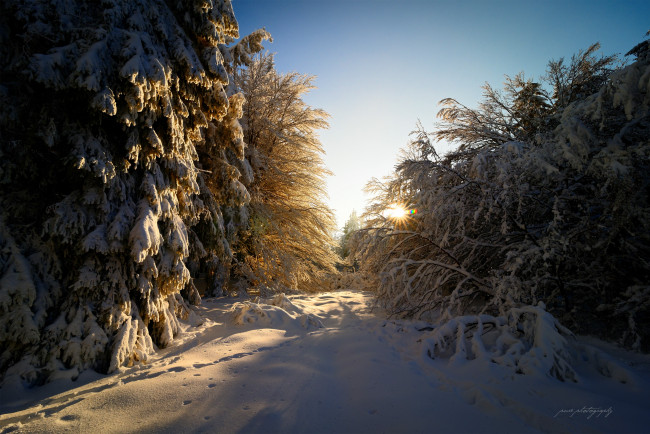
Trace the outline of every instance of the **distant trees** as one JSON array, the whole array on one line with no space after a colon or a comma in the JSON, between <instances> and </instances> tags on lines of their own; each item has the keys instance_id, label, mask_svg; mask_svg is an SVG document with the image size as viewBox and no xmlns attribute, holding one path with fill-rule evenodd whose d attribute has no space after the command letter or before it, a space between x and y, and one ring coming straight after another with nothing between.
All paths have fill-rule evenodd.
<instances>
[{"instance_id":1,"label":"distant trees","mask_svg":"<svg viewBox=\"0 0 650 434\"><path fill-rule=\"evenodd\" d=\"M249 195L240 177L246 165L245 147L239 122L244 97L234 91L229 74L238 64L247 62L269 33L259 31L230 46L239 33L230 2L125 2L107 1L97 4L78 1L59 2L7 0L0 7L0 187L0 374L10 367L29 381L42 381L59 368L83 369L90 367L106 372L145 358L157 347L167 346L179 331L178 318L189 314L187 301L200 301L190 279L194 265L209 262L228 265L238 228L246 224Z\"/></svg>"},{"instance_id":2,"label":"distant trees","mask_svg":"<svg viewBox=\"0 0 650 434\"><path fill-rule=\"evenodd\" d=\"M363 230L359 253L363 270L375 279L379 301L394 315L442 320L466 313L506 315L518 306L544 302L546 308L575 330L616 339L635 348L649 349L647 313L650 308L650 227L649 176L650 126L648 89L650 69L646 40L631 52L637 59L625 67L613 68L614 57L596 57L597 44L573 57L567 66L563 60L550 62L544 85L520 77L507 78L503 93L486 84L483 102L474 110L451 99L444 99L437 131L431 134L419 129L392 177L383 182L374 181L376 198L367 211L368 228ZM413 203L420 212L402 227L380 213L394 203ZM433 142L442 140L458 145L455 150L442 157L437 154Z\"/></svg>"},{"instance_id":3,"label":"distant trees","mask_svg":"<svg viewBox=\"0 0 650 434\"><path fill-rule=\"evenodd\" d=\"M354 233L361 229L361 222L355 210L353 210L348 219L345 223L340 238L339 237L338 250L337 248L338 253L342 259L346 259L350 255L351 247L351 239Z\"/></svg>"},{"instance_id":4,"label":"distant trees","mask_svg":"<svg viewBox=\"0 0 650 434\"><path fill-rule=\"evenodd\" d=\"M253 284L262 284L271 288L289 288L316 289L325 272L333 271L335 256L331 249L335 242L331 235L335 226L333 213L326 204L325 178L329 173L323 162L323 149L318 137L318 130L327 127L328 114L322 110L312 108L303 101L303 95L312 89L314 77L295 73L281 74L275 70L272 56L264 55L255 59L248 68L242 69L236 74L235 83L245 97L242 121L244 139L247 144L246 160L250 165L250 172L244 172L244 180L251 196L249 208L249 223L237 246L237 272Z\"/></svg>"}]
</instances>

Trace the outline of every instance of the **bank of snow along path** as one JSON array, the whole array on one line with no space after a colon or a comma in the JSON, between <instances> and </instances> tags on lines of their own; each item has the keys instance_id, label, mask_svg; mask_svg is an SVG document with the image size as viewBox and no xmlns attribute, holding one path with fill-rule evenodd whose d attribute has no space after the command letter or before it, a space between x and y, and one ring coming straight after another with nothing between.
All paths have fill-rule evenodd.
<instances>
[{"instance_id":1,"label":"bank of snow along path","mask_svg":"<svg viewBox=\"0 0 650 434\"><path fill-rule=\"evenodd\" d=\"M279 296L255 302L227 299L206 299L173 346L161 351L151 363L125 368L109 377L87 372L73 382L61 371L60 378L40 388L26 389L18 382L6 381L0 392L0 432L65 432L104 433L119 432L312 433L613 432L649 432L650 378L649 357L627 353L594 340L586 342L620 367L625 383L596 372L588 366L579 367L580 382L562 382L550 376L516 374L513 370L482 359L453 363L448 359L431 359L423 349L423 336L432 329L423 323L390 320L379 310L372 310L372 295L351 290L313 295Z\"/></svg>"}]
</instances>

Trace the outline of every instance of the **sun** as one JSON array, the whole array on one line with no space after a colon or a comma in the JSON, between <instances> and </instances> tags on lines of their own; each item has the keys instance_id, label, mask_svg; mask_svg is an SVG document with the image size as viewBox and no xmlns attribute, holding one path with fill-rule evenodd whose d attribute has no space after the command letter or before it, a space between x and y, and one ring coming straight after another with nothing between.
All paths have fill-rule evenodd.
<instances>
[{"instance_id":1,"label":"sun","mask_svg":"<svg viewBox=\"0 0 650 434\"><path fill-rule=\"evenodd\" d=\"M409 212L409 211L402 206L398 204L392 205L384 211L384 217L391 219L400 220L405 218Z\"/></svg>"}]
</instances>

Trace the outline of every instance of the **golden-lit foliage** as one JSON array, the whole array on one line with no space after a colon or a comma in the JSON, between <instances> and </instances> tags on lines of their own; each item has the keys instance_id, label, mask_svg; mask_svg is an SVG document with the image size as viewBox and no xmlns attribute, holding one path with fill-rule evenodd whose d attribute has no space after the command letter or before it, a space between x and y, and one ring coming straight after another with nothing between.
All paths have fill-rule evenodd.
<instances>
[{"instance_id":1,"label":"golden-lit foliage","mask_svg":"<svg viewBox=\"0 0 650 434\"><path fill-rule=\"evenodd\" d=\"M241 242L239 259L242 273L253 282L272 287L297 287L309 290L324 271L332 271L335 258L332 248L334 242L331 235L335 226L333 213L325 203L326 193L324 177L330 174L324 165L322 157L324 152L316 131L328 126L326 120L329 115L322 110L311 108L302 99L303 95L313 88L313 77L295 73L281 74L275 71L272 56L262 56L236 75L236 84L246 97L242 122L245 142L249 145L246 154L253 171L253 180L247 187L251 195L250 210L250 227Z\"/></svg>"}]
</instances>

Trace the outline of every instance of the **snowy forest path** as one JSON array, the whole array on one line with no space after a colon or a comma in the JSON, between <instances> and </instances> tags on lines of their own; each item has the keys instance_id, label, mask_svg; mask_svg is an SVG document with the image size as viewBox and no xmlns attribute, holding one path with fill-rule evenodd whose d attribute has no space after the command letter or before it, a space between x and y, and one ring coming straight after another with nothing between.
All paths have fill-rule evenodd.
<instances>
[{"instance_id":1,"label":"snowy forest path","mask_svg":"<svg viewBox=\"0 0 650 434\"><path fill-rule=\"evenodd\" d=\"M22 392L2 388L0 403L0 432L218 432L222 433L289 432L495 432L554 432L618 432L625 420L639 419L647 391L632 389L606 379L592 378L576 387L553 379L514 375L492 363L452 364L423 356L420 340L424 323L387 320L382 311L372 309L372 294L355 291L340 291L310 295L277 296L266 300L207 299L187 323L183 334L147 364L137 365L108 376L85 372L73 383L63 375L51 384ZM577 405L614 406L614 415L594 421L584 418L556 419L557 410Z\"/></svg>"},{"instance_id":2,"label":"snowy forest path","mask_svg":"<svg viewBox=\"0 0 650 434\"><path fill-rule=\"evenodd\" d=\"M324 414L333 415L328 421L319 422L319 430L327 431L342 426L366 426L381 411L395 414L384 393L406 387L416 387L417 383L399 385L399 376L385 370L400 370L401 358L391 351L387 360L376 347L385 347L385 339L375 333L384 320L370 311L370 294L352 292L295 296L291 300L299 311L308 311L322 322L323 327L306 329L294 321L276 321L261 329L259 324L233 325L229 318L233 300L207 298L199 309L202 324L197 327L186 326L185 333L169 348L162 350L148 364L136 365L109 376L85 372L73 384L65 377L33 390L23 398L6 396L1 403L0 427L4 433L16 429L27 432L48 431L83 431L99 429L110 432L157 431L243 431L285 431L312 424ZM364 407L361 415L344 410L351 405ZM363 369L368 363L382 365L384 369ZM107 414L121 414L115 418L107 418Z\"/></svg>"},{"instance_id":3,"label":"snowy forest path","mask_svg":"<svg viewBox=\"0 0 650 434\"><path fill-rule=\"evenodd\" d=\"M429 429L431 403L439 396L435 387L422 387L427 378L417 375L417 365L405 366L403 356L389 344L399 338L384 317L371 310L371 294L352 291L291 296L291 305L285 307L294 317L277 316L278 310L270 311L258 321L237 325L232 322L232 311L238 304L228 299L206 299L198 312L204 323L197 327L188 326L184 334L169 348L160 351L154 360L145 365L138 365L109 376L85 373L74 383L62 379L41 388L22 400L14 399L15 408L5 405L1 409L14 411L0 416L0 429L7 433L16 428L22 432L96 431L113 432L265 432L404 431L404 420L409 420L408 427L421 431ZM305 312L320 321L322 328L299 323L298 315ZM417 390L417 400L407 398Z\"/></svg>"}]
</instances>

